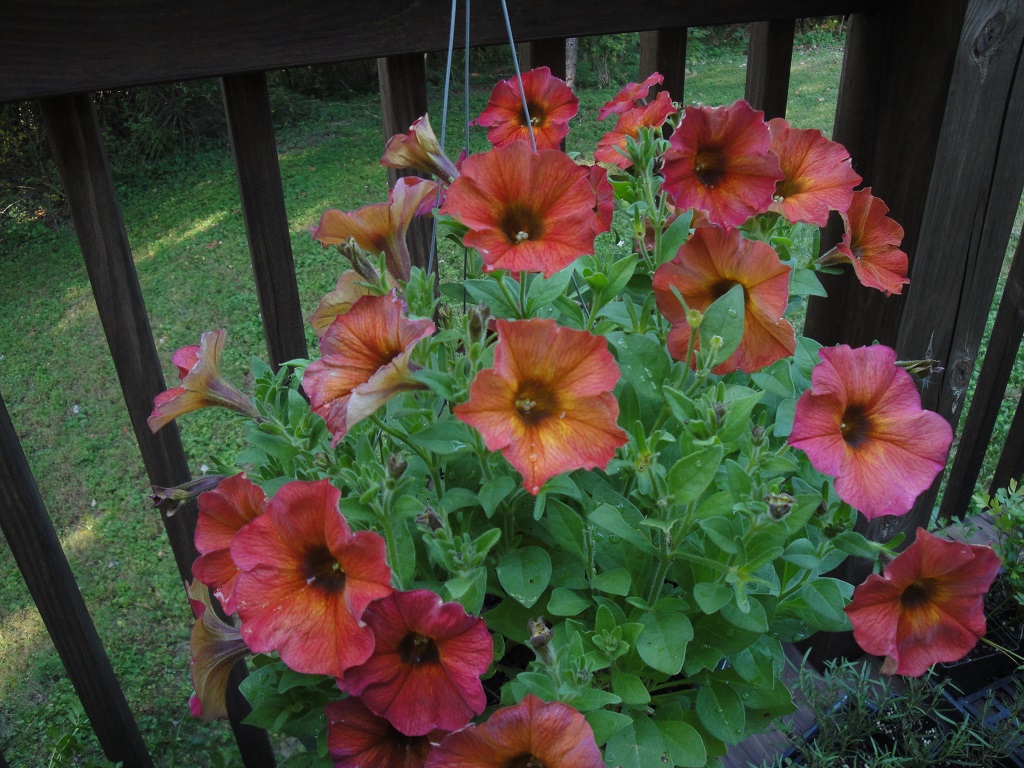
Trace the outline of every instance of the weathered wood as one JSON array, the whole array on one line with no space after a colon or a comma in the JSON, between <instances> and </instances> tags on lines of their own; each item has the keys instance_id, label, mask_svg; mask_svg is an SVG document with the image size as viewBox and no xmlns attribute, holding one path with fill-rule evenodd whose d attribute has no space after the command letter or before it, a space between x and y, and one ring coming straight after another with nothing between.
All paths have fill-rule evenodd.
<instances>
[{"instance_id":1,"label":"weathered wood","mask_svg":"<svg viewBox=\"0 0 1024 768\"><path fill-rule=\"evenodd\" d=\"M682 27L640 32L640 82L654 72L658 72L664 76L664 82L650 91L652 99L661 90L667 90L675 102L684 102L686 63L687 27Z\"/></svg>"},{"instance_id":2,"label":"weathered wood","mask_svg":"<svg viewBox=\"0 0 1024 768\"><path fill-rule=\"evenodd\" d=\"M245 659L239 659L232 668L229 678L226 694L226 702L229 714L230 725L241 757L244 768L276 768L276 760L267 731L241 722L253 711L251 705L240 691L238 686L249 674Z\"/></svg>"},{"instance_id":3,"label":"weathered wood","mask_svg":"<svg viewBox=\"0 0 1024 768\"><path fill-rule=\"evenodd\" d=\"M566 80L566 38L548 38L521 45L522 52L519 58L520 67L523 72L542 66L547 66L555 77Z\"/></svg>"},{"instance_id":4,"label":"weathered wood","mask_svg":"<svg viewBox=\"0 0 1024 768\"><path fill-rule=\"evenodd\" d=\"M1014 417L1007 435L1006 441L994 474L993 481L989 489L989 493L994 493L997 489L1006 487L1011 479L1016 479L1019 483L1024 477L1024 403L1023 399L1018 405Z\"/></svg>"},{"instance_id":5,"label":"weathered wood","mask_svg":"<svg viewBox=\"0 0 1024 768\"><path fill-rule=\"evenodd\" d=\"M751 25L745 88L745 98L755 108L763 111L766 120L778 117L785 117L787 104L795 29L795 19L779 19L774 21L760 22Z\"/></svg>"},{"instance_id":6,"label":"weathered wood","mask_svg":"<svg viewBox=\"0 0 1024 768\"><path fill-rule=\"evenodd\" d=\"M423 54L411 54L377 59L380 84L383 132L385 141L394 134L406 132L414 121L428 111L425 62ZM417 217L412 223L406 236L412 264L426 269L430 262L431 222L428 217ZM416 171L409 171L387 168L388 185L392 187L400 176L417 175Z\"/></svg>"},{"instance_id":7,"label":"weathered wood","mask_svg":"<svg viewBox=\"0 0 1024 768\"><path fill-rule=\"evenodd\" d=\"M276 368L286 361L307 356L303 317L298 291L266 78L263 72L224 76L221 83L245 226L271 365Z\"/></svg>"},{"instance_id":8,"label":"weathered wood","mask_svg":"<svg viewBox=\"0 0 1024 768\"><path fill-rule=\"evenodd\" d=\"M69 93L338 61L446 50L450 18L433 3L411 0L382 3L360 2L323 3L316 0L285 0L275 3L248 3L238 0L210 3L203 0L26 0L0 0L0 102ZM633 4L627 14L618 0L592 0L583 6L546 0L522 0L511 5L511 20L518 42L652 29L841 14L868 10L884 5L878 0L721 0L714 3L649 0ZM471 45L507 43L500 3L478 3L473 6Z\"/></svg>"},{"instance_id":9,"label":"weathered wood","mask_svg":"<svg viewBox=\"0 0 1024 768\"><path fill-rule=\"evenodd\" d=\"M126 765L147 768L153 764L92 621L39 493L4 402L0 396L0 526L58 653L106 756L113 761L124 761Z\"/></svg>"},{"instance_id":10,"label":"weathered wood","mask_svg":"<svg viewBox=\"0 0 1024 768\"><path fill-rule=\"evenodd\" d=\"M964 428L959 440L954 461L947 482L940 509L939 519L962 516L970 507L972 497L1008 382L1024 337L1024 238L1018 244L1008 275ZM1008 438L1000 462L1005 460L1006 455L1021 454L1020 439L1016 442ZM1004 486L1010 475L1005 478L1000 477Z\"/></svg>"}]
</instances>

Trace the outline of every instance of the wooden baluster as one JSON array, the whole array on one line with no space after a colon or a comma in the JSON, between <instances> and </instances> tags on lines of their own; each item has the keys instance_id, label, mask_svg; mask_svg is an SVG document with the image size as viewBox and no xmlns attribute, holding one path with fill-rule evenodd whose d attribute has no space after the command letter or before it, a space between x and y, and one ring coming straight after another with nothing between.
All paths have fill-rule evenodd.
<instances>
[{"instance_id":1,"label":"wooden baluster","mask_svg":"<svg viewBox=\"0 0 1024 768\"><path fill-rule=\"evenodd\" d=\"M747 64L745 98L755 109L763 110L765 121L786 115L795 28L795 19L780 19L754 23L751 27Z\"/></svg>"}]
</instances>

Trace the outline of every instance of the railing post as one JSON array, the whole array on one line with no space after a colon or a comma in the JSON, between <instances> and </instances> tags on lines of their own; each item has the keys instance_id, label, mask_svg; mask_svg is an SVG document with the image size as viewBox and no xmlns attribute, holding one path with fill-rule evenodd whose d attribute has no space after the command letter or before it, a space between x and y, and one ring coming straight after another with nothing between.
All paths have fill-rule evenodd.
<instances>
[{"instance_id":1,"label":"railing post","mask_svg":"<svg viewBox=\"0 0 1024 768\"><path fill-rule=\"evenodd\" d=\"M652 99L660 90L667 90L675 102L684 103L687 39L688 30L685 26L640 32L640 71L639 76L641 81L654 72L658 72L664 76L663 84L652 89L651 94Z\"/></svg>"},{"instance_id":2,"label":"railing post","mask_svg":"<svg viewBox=\"0 0 1024 768\"><path fill-rule=\"evenodd\" d=\"M795 29L795 19L780 19L763 22L758 22L751 25L745 88L745 99L756 109L763 110L765 120L786 116Z\"/></svg>"}]
</instances>

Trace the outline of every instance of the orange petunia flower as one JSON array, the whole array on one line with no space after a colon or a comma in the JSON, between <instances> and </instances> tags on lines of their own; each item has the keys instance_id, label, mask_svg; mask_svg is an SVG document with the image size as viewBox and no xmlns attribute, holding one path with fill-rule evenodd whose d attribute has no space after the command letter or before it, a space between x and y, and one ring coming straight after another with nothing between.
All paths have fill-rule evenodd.
<instances>
[{"instance_id":1,"label":"orange petunia flower","mask_svg":"<svg viewBox=\"0 0 1024 768\"><path fill-rule=\"evenodd\" d=\"M407 133L394 135L387 141L380 165L401 169L409 169L437 176L446 184L460 174L452 161L445 155L432 129L427 115L423 115L412 123Z\"/></svg>"},{"instance_id":2,"label":"orange petunia flower","mask_svg":"<svg viewBox=\"0 0 1024 768\"><path fill-rule=\"evenodd\" d=\"M363 663L373 651L374 639L371 630L361 620L366 607L373 601L391 593L391 573L385 558L385 541L373 531L352 532L337 508L341 493L326 480L314 482L293 481L282 486L268 504L265 512L240 529L231 543L231 557L242 571L236 582L235 597L243 638L250 649L261 654L276 651L289 667L301 673L342 676L348 668Z\"/></svg>"},{"instance_id":3,"label":"orange petunia flower","mask_svg":"<svg viewBox=\"0 0 1024 768\"><path fill-rule=\"evenodd\" d=\"M580 468L606 467L616 449L628 441L626 433L617 426L618 404L611 393L620 373L603 337L558 326L553 319L534 319L514 322L498 319L498 340L493 368L481 371L471 385L469 401L454 408L454 415L477 429L483 436L487 449L500 452L522 475L525 489L536 496L545 481L556 474Z\"/></svg>"},{"instance_id":4,"label":"orange petunia flower","mask_svg":"<svg viewBox=\"0 0 1024 768\"><path fill-rule=\"evenodd\" d=\"M339 276L334 290L323 297L310 318L310 323L313 327L319 339L323 337L329 327L338 316L347 313L359 298L374 295L364 277L354 270L348 270Z\"/></svg>"},{"instance_id":5,"label":"orange petunia flower","mask_svg":"<svg viewBox=\"0 0 1024 768\"><path fill-rule=\"evenodd\" d=\"M668 117L676 111L667 92L661 92L654 100L645 105L636 107L620 114L614 131L608 133L599 141L595 154L595 160L615 164L625 169L631 165L629 158L617 150L626 148L627 137L636 138L641 127L655 128L663 125Z\"/></svg>"},{"instance_id":6,"label":"orange petunia flower","mask_svg":"<svg viewBox=\"0 0 1024 768\"><path fill-rule=\"evenodd\" d=\"M411 263L406 236L414 216L427 213L432 207L437 186L436 182L413 177L404 177L399 179L389 193L389 201L365 206L349 213L331 208L323 214L318 225L311 230L313 238L324 245L337 245L353 237L360 248L374 254L384 253L388 272L396 278L404 281L409 279Z\"/></svg>"},{"instance_id":7,"label":"orange petunia flower","mask_svg":"<svg viewBox=\"0 0 1024 768\"><path fill-rule=\"evenodd\" d=\"M858 279L865 286L878 289L886 295L901 294L903 285L908 284L908 258L906 253L899 249L904 232L898 223L886 215L889 209L882 200L873 196L869 187L855 192L848 211L842 213L845 230L842 242L818 261L821 266L847 262L851 264Z\"/></svg>"},{"instance_id":8,"label":"orange petunia flower","mask_svg":"<svg viewBox=\"0 0 1024 768\"><path fill-rule=\"evenodd\" d=\"M853 189L863 180L852 168L851 158L843 145L825 138L820 131L811 129L794 129L784 118L775 118L767 122L772 138L771 149L778 155L785 178L777 184L770 210L783 214L791 222L808 222L822 227L827 225L830 210L845 212L853 199Z\"/></svg>"},{"instance_id":9,"label":"orange petunia flower","mask_svg":"<svg viewBox=\"0 0 1024 768\"><path fill-rule=\"evenodd\" d=\"M606 103L599 111L598 119L603 120L612 114L622 114L630 111L636 107L640 101L646 99L651 88L664 82L664 76L659 73L655 72L641 83L628 82L612 100Z\"/></svg>"},{"instance_id":10,"label":"orange petunia flower","mask_svg":"<svg viewBox=\"0 0 1024 768\"><path fill-rule=\"evenodd\" d=\"M734 353L712 370L720 375L736 370L751 373L794 353L795 347L794 329L782 316L788 303L790 268L780 262L772 248L764 243L743 238L738 230L724 231L717 227L699 227L671 261L660 266L655 272L653 286L659 311L673 324L667 340L669 354L681 361L686 354L690 336L685 310L672 289L678 292L690 308L703 312L717 299L737 285L742 285L744 292L744 325L742 341Z\"/></svg>"},{"instance_id":11,"label":"orange petunia flower","mask_svg":"<svg viewBox=\"0 0 1024 768\"><path fill-rule=\"evenodd\" d=\"M564 81L552 75L547 66L533 69L522 74L522 84L529 115L529 123L526 117L518 80L514 78L499 81L493 90L487 106L477 119L477 124L488 128L488 140L496 147L502 147L517 141L530 142L530 129L531 125L537 149L558 149L569 131L569 122L578 112L578 99Z\"/></svg>"},{"instance_id":12,"label":"orange petunia flower","mask_svg":"<svg viewBox=\"0 0 1024 768\"><path fill-rule=\"evenodd\" d=\"M192 411L211 406L225 407L252 418L258 417L258 413L252 402L221 375L219 368L226 332L222 329L204 333L198 346L188 346L177 350L172 359L179 371L180 385L160 393L154 400L154 409L146 421L153 434L179 416Z\"/></svg>"},{"instance_id":13,"label":"orange petunia flower","mask_svg":"<svg viewBox=\"0 0 1024 768\"><path fill-rule=\"evenodd\" d=\"M815 469L834 478L837 495L870 519L884 515L901 515L910 510L919 494L928 489L943 467L952 438L952 428L939 414L922 409L919 395L911 375L896 365L896 353L886 346L876 345L854 349L844 345L818 350L821 361L813 370L811 388L803 393L797 402L790 444L806 452Z\"/></svg>"},{"instance_id":14,"label":"orange petunia flower","mask_svg":"<svg viewBox=\"0 0 1024 768\"><path fill-rule=\"evenodd\" d=\"M919 528L914 543L887 565L882 576L871 574L854 592L853 601L844 609L853 625L854 639L866 652L885 657L882 672L920 677L933 663L957 661L966 655L986 632L983 598L1001 567L1000 557L989 547L945 541Z\"/></svg>"},{"instance_id":15,"label":"orange petunia flower","mask_svg":"<svg viewBox=\"0 0 1024 768\"><path fill-rule=\"evenodd\" d=\"M328 723L327 746L335 768L423 768L432 746L431 741L439 742L446 733L440 732L417 736L406 736L396 729L385 719L374 714L357 698L350 697L344 700L331 702L324 708Z\"/></svg>"},{"instance_id":16,"label":"orange petunia flower","mask_svg":"<svg viewBox=\"0 0 1024 768\"><path fill-rule=\"evenodd\" d=\"M561 702L544 702L532 694L528 694L519 704L498 710L483 724L469 727L449 735L431 752L425 768L502 768L536 766L552 768L603 768L605 764L597 747L592 729L581 713Z\"/></svg>"},{"instance_id":17,"label":"orange petunia flower","mask_svg":"<svg viewBox=\"0 0 1024 768\"><path fill-rule=\"evenodd\" d=\"M534 151L521 141L467 158L462 166L462 175L452 183L440 213L451 215L469 228L462 241L481 252L485 270L538 271L548 276L566 267L579 256L593 252L595 196L589 178L590 168L576 164L562 152L554 150Z\"/></svg>"},{"instance_id":18,"label":"orange petunia flower","mask_svg":"<svg viewBox=\"0 0 1024 768\"><path fill-rule=\"evenodd\" d=\"M196 619L190 636L190 677L195 693L190 702L190 710L193 716L207 722L228 717L226 697L230 673L236 661L244 657L249 651L237 628L219 618L213 608L208 589L196 581L186 583L186 590Z\"/></svg>"},{"instance_id":19,"label":"orange petunia flower","mask_svg":"<svg viewBox=\"0 0 1024 768\"><path fill-rule=\"evenodd\" d=\"M710 221L726 229L741 225L752 215L768 211L778 182L784 178L778 158L771 150L771 135L761 113L742 100L728 107L686 107L684 118L670 138L670 148L665 155L663 189L672 197L677 209L693 208L705 212Z\"/></svg>"},{"instance_id":20,"label":"orange petunia flower","mask_svg":"<svg viewBox=\"0 0 1024 768\"><path fill-rule=\"evenodd\" d=\"M324 418L333 435L332 446L337 445L351 427L374 412L396 394L423 387L409 373L409 358L415 345L436 330L430 319L411 320L403 315L404 304L393 291L385 296L366 296L358 299L347 313L337 316L320 340L322 358L308 365L303 376L303 388L309 396L312 409Z\"/></svg>"}]
</instances>

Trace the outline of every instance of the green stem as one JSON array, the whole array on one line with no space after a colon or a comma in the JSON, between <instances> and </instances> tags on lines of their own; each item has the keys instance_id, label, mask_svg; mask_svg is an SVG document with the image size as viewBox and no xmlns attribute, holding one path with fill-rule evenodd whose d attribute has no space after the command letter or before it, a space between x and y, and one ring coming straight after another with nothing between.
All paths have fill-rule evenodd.
<instances>
[{"instance_id":1,"label":"green stem","mask_svg":"<svg viewBox=\"0 0 1024 768\"><path fill-rule=\"evenodd\" d=\"M424 461L430 471L433 482L436 497L439 503L444 491L443 483L438 469L429 452L412 442L406 434L390 426L375 414L368 417L380 430L405 445Z\"/></svg>"}]
</instances>

